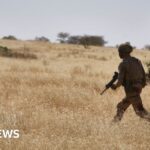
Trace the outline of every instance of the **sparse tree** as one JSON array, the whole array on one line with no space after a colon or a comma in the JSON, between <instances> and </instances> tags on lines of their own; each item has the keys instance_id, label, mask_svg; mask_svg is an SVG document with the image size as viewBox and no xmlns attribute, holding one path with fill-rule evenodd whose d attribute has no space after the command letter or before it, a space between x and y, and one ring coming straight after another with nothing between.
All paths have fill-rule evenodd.
<instances>
[{"instance_id":1,"label":"sparse tree","mask_svg":"<svg viewBox=\"0 0 150 150\"><path fill-rule=\"evenodd\" d=\"M57 38L58 36L58 41L61 43L66 43L69 36L69 33L65 32L60 32L59 34L58 32Z\"/></svg>"},{"instance_id":2,"label":"sparse tree","mask_svg":"<svg viewBox=\"0 0 150 150\"><path fill-rule=\"evenodd\" d=\"M82 44L85 48L89 48L87 47L91 45L94 46L103 46L107 43L104 39L103 36L96 36L84 35L86 36L82 36L80 39L80 44Z\"/></svg>"},{"instance_id":3,"label":"sparse tree","mask_svg":"<svg viewBox=\"0 0 150 150\"><path fill-rule=\"evenodd\" d=\"M80 44L80 40L81 36L69 36L67 42L69 44Z\"/></svg>"},{"instance_id":4,"label":"sparse tree","mask_svg":"<svg viewBox=\"0 0 150 150\"><path fill-rule=\"evenodd\" d=\"M67 42L67 43L72 44L80 44L84 46L86 48L87 48L91 45L96 46L103 46L107 43L104 39L103 36L93 36L87 35L81 36L77 35L79 36L69 36Z\"/></svg>"},{"instance_id":5,"label":"sparse tree","mask_svg":"<svg viewBox=\"0 0 150 150\"><path fill-rule=\"evenodd\" d=\"M17 38L15 36L11 35L7 36L5 36L1 39L12 40L17 40Z\"/></svg>"},{"instance_id":6,"label":"sparse tree","mask_svg":"<svg viewBox=\"0 0 150 150\"><path fill-rule=\"evenodd\" d=\"M51 41L47 38L43 36L39 37L36 37L35 40L38 41L45 42L49 42Z\"/></svg>"},{"instance_id":7,"label":"sparse tree","mask_svg":"<svg viewBox=\"0 0 150 150\"><path fill-rule=\"evenodd\" d=\"M84 46L84 48L88 48L88 47L90 44L91 43L89 38L87 37L89 36L82 36L80 39L80 44Z\"/></svg>"}]
</instances>

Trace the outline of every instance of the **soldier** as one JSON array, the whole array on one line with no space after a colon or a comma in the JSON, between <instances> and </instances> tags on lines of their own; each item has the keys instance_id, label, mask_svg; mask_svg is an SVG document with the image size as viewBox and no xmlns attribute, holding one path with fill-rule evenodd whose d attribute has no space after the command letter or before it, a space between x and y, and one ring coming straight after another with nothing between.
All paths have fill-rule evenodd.
<instances>
[{"instance_id":1,"label":"soldier","mask_svg":"<svg viewBox=\"0 0 150 150\"><path fill-rule=\"evenodd\" d=\"M122 85L124 88L126 96L117 106L117 112L114 118L114 122L120 121L122 118L124 113L131 103L133 107L136 114L142 118L146 119L146 120L150 121L150 117L149 117L148 113L143 106L142 101L140 95L142 91L142 88L144 88L146 84L146 81L145 72L142 65L141 61L134 57L131 57L130 54L133 50L133 47L128 43L124 43L126 44L121 44L118 49L119 55L121 59L123 59L119 66L119 73L118 80L116 84L113 84L112 89L115 90Z\"/></svg>"}]
</instances>

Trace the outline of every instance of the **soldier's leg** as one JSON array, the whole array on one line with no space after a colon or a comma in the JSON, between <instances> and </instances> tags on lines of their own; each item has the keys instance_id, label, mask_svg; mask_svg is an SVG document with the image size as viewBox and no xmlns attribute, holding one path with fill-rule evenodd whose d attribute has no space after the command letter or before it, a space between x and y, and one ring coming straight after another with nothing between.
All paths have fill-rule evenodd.
<instances>
[{"instance_id":1,"label":"soldier's leg","mask_svg":"<svg viewBox=\"0 0 150 150\"><path fill-rule=\"evenodd\" d=\"M119 104L118 102L117 108L117 112L114 118L114 122L120 121L122 118L125 111L129 106L131 104L129 100L127 99L129 98L124 98Z\"/></svg>"},{"instance_id":2,"label":"soldier's leg","mask_svg":"<svg viewBox=\"0 0 150 150\"><path fill-rule=\"evenodd\" d=\"M133 97L132 101L132 105L135 111L135 112L138 116L147 120L150 121L150 115L149 114L143 106L142 101L140 95Z\"/></svg>"}]
</instances>

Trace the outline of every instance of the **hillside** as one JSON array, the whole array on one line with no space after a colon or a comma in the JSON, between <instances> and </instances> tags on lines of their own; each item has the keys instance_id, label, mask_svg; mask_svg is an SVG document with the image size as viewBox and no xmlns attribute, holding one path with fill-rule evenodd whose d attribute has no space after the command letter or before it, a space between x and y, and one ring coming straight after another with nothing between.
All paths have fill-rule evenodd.
<instances>
[{"instance_id":1,"label":"hillside","mask_svg":"<svg viewBox=\"0 0 150 150\"><path fill-rule=\"evenodd\" d=\"M137 150L150 149L150 124L145 121L138 118L131 107L127 110L121 124L112 125L111 122L116 111L116 104L125 96L122 87L116 91L108 90L102 97L100 93L111 78L113 74L117 70L119 62L121 61L115 48L91 47L88 49L84 49L83 46L68 45L62 44L54 44L30 41L14 41L0 40L0 46L6 46L14 52L29 54L33 54L37 57L36 59L20 58L0 57L0 125L0 129L20 129L20 139L0 139L0 149L15 150L36 150L45 150L49 149L56 150L77 150L84 149L88 150L107 149L128 149ZM141 59L146 71L145 61L146 62L150 61L150 52L147 51L135 50L132 55ZM149 96L150 86L146 86L142 94L143 102L146 109L150 111L150 105Z\"/></svg>"}]
</instances>

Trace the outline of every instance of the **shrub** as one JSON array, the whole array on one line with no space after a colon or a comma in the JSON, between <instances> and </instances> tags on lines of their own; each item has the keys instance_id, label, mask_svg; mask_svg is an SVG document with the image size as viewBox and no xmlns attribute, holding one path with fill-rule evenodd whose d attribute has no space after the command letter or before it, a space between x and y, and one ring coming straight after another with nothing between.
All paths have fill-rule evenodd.
<instances>
[{"instance_id":1,"label":"shrub","mask_svg":"<svg viewBox=\"0 0 150 150\"><path fill-rule=\"evenodd\" d=\"M68 44L80 44L80 40L81 36L69 36L68 40L67 41Z\"/></svg>"},{"instance_id":2,"label":"shrub","mask_svg":"<svg viewBox=\"0 0 150 150\"><path fill-rule=\"evenodd\" d=\"M0 55L3 56L8 54L9 52L10 54L10 49L6 48L8 47L0 46Z\"/></svg>"},{"instance_id":3,"label":"shrub","mask_svg":"<svg viewBox=\"0 0 150 150\"><path fill-rule=\"evenodd\" d=\"M0 56L14 58L30 59L36 59L37 58L36 55L28 53L24 53L14 52L9 49L6 47L0 46Z\"/></svg>"},{"instance_id":4,"label":"shrub","mask_svg":"<svg viewBox=\"0 0 150 150\"><path fill-rule=\"evenodd\" d=\"M86 48L90 45L97 46L103 46L107 43L106 42L102 36L95 36L85 35L86 36L82 36L80 39L80 44L84 45L85 49Z\"/></svg>"},{"instance_id":5,"label":"shrub","mask_svg":"<svg viewBox=\"0 0 150 150\"><path fill-rule=\"evenodd\" d=\"M66 43L68 39L69 35L69 33L65 32L61 32L57 34L57 38L59 38L57 40L61 43Z\"/></svg>"},{"instance_id":6,"label":"shrub","mask_svg":"<svg viewBox=\"0 0 150 150\"><path fill-rule=\"evenodd\" d=\"M37 37L36 36L35 41L47 42L49 42L51 41L47 38L43 36L39 37Z\"/></svg>"},{"instance_id":7,"label":"shrub","mask_svg":"<svg viewBox=\"0 0 150 150\"><path fill-rule=\"evenodd\" d=\"M5 36L1 39L13 40L17 40L17 38L15 36L11 35L7 36Z\"/></svg>"},{"instance_id":8,"label":"shrub","mask_svg":"<svg viewBox=\"0 0 150 150\"><path fill-rule=\"evenodd\" d=\"M88 48L88 46L103 46L107 43L104 39L103 36L97 36L86 35L82 36L72 36L68 37L68 39L67 43L72 44L80 44L84 46L86 48Z\"/></svg>"}]
</instances>

